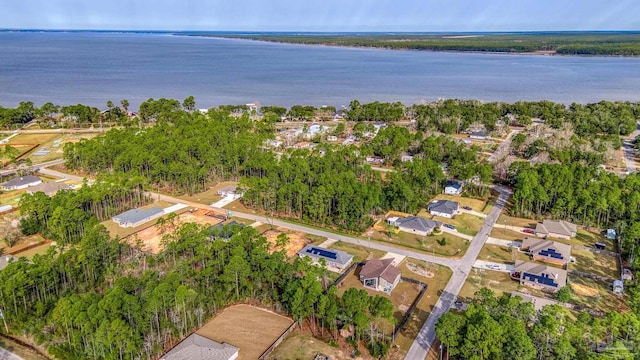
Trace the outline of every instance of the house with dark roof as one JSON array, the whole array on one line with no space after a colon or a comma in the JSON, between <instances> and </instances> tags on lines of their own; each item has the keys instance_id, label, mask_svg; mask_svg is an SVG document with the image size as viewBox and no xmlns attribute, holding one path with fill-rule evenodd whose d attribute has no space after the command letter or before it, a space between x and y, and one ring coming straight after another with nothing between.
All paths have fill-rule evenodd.
<instances>
[{"instance_id":1,"label":"house with dark roof","mask_svg":"<svg viewBox=\"0 0 640 360\"><path fill-rule=\"evenodd\" d=\"M194 333L185 339L160 358L160 360L235 360L238 356L239 348L226 343L219 343L200 335Z\"/></svg>"},{"instance_id":2,"label":"house with dark roof","mask_svg":"<svg viewBox=\"0 0 640 360\"><path fill-rule=\"evenodd\" d=\"M541 237L545 237L549 236L557 238L565 239L569 239L576 236L577 231L577 227L576 225L563 220L544 220L543 223L537 223L535 231L535 235Z\"/></svg>"},{"instance_id":3,"label":"house with dark roof","mask_svg":"<svg viewBox=\"0 0 640 360\"><path fill-rule=\"evenodd\" d=\"M392 224L398 227L400 231L409 233L413 233L424 236L431 234L436 227L440 226L439 222L424 218L420 217L413 216L409 216L404 218L397 218Z\"/></svg>"},{"instance_id":4,"label":"house with dark roof","mask_svg":"<svg viewBox=\"0 0 640 360\"><path fill-rule=\"evenodd\" d=\"M329 270L336 270L340 272L346 269L350 265L353 260L353 256L343 251L323 248L311 245L307 245L297 253L300 258L302 258L306 256L312 259L313 263L320 263L321 259L324 260Z\"/></svg>"},{"instance_id":5,"label":"house with dark roof","mask_svg":"<svg viewBox=\"0 0 640 360\"><path fill-rule=\"evenodd\" d=\"M428 206L428 210L432 216L439 216L449 218L454 218L458 214L459 210L459 203L454 201L446 200L438 200L431 202Z\"/></svg>"},{"instance_id":6,"label":"house with dark roof","mask_svg":"<svg viewBox=\"0 0 640 360\"><path fill-rule=\"evenodd\" d=\"M514 270L511 275L512 278L519 281L521 285L525 285L545 291L550 292L556 292L566 285L567 281L567 274L566 270L535 263L516 260Z\"/></svg>"},{"instance_id":7,"label":"house with dark roof","mask_svg":"<svg viewBox=\"0 0 640 360\"><path fill-rule=\"evenodd\" d=\"M29 194L33 194L37 192L42 192L46 195L51 197L61 190L65 190L71 187L63 182L45 182L37 185L28 187L26 192Z\"/></svg>"},{"instance_id":8,"label":"house with dark roof","mask_svg":"<svg viewBox=\"0 0 640 360\"><path fill-rule=\"evenodd\" d=\"M0 189L7 191L25 189L31 186L35 186L43 182L41 179L35 176L31 175L26 175L28 176L18 177L10 180L4 183L0 184Z\"/></svg>"},{"instance_id":9,"label":"house with dark roof","mask_svg":"<svg viewBox=\"0 0 640 360\"><path fill-rule=\"evenodd\" d=\"M463 189L463 185L461 183L453 181L451 181L446 184L444 189L444 193L450 195L459 195L461 194Z\"/></svg>"},{"instance_id":10,"label":"house with dark roof","mask_svg":"<svg viewBox=\"0 0 640 360\"><path fill-rule=\"evenodd\" d=\"M360 271L359 276L360 280L365 287L378 291L381 291L390 294L391 292L401 280L401 273L399 269L392 264L394 259L390 258L388 259L372 259L365 262Z\"/></svg>"},{"instance_id":11,"label":"house with dark roof","mask_svg":"<svg viewBox=\"0 0 640 360\"><path fill-rule=\"evenodd\" d=\"M472 139L477 139L484 140L489 138L489 135L481 131L474 131L473 133L472 131L469 137Z\"/></svg>"},{"instance_id":12,"label":"house with dark roof","mask_svg":"<svg viewBox=\"0 0 640 360\"><path fill-rule=\"evenodd\" d=\"M551 263L558 265L565 266L570 262L571 246L569 245L549 240L537 238L527 237L522 241L522 250L528 252L532 255L533 260Z\"/></svg>"},{"instance_id":13,"label":"house with dark roof","mask_svg":"<svg viewBox=\"0 0 640 360\"><path fill-rule=\"evenodd\" d=\"M117 223L121 227L136 227L161 216L165 214L164 209L155 206L150 208L144 209L133 209L112 217L112 220Z\"/></svg>"}]
</instances>

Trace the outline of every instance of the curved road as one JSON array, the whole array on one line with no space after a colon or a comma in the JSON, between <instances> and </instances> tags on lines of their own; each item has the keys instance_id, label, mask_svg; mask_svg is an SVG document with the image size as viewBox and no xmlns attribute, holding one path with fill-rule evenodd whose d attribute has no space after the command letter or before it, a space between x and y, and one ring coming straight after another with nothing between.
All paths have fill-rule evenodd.
<instances>
[{"instance_id":1,"label":"curved road","mask_svg":"<svg viewBox=\"0 0 640 360\"><path fill-rule=\"evenodd\" d=\"M449 267L454 272L433 310L420 330L405 359L425 359L427 354L435 339L435 325L438 319L452 307L481 250L488 238L491 230L496 223L501 212L504 208L511 191L507 188L495 185L494 189L498 190L500 194L484 222L480 230L472 240L466 254L461 258L447 258L424 254L414 251L402 249L380 243L343 235L336 234L326 231L259 215L234 211L234 215L244 218L315 235L359 245L373 249L400 254L409 257ZM187 201L159 193L147 192L151 196L157 199L177 203L183 203L196 208L211 210L212 206ZM77 180L83 180L82 177L63 173L41 167L40 171L45 174ZM226 214L227 210L220 208L212 208Z\"/></svg>"}]
</instances>

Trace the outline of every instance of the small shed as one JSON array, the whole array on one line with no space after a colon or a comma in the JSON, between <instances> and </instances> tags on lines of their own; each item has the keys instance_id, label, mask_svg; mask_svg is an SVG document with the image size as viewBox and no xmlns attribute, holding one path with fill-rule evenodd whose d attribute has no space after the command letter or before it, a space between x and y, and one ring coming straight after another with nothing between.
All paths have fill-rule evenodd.
<instances>
[{"instance_id":1,"label":"small shed","mask_svg":"<svg viewBox=\"0 0 640 360\"><path fill-rule=\"evenodd\" d=\"M614 280L613 287L613 292L617 295L622 295L624 290L624 285L622 280Z\"/></svg>"}]
</instances>

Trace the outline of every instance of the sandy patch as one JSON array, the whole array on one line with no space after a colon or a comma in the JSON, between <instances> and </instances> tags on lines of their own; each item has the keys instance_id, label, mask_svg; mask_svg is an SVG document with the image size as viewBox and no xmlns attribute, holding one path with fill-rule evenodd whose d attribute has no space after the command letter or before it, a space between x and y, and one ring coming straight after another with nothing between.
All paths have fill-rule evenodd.
<instances>
[{"instance_id":1,"label":"sandy patch","mask_svg":"<svg viewBox=\"0 0 640 360\"><path fill-rule=\"evenodd\" d=\"M292 257L296 255L303 247L312 242L312 241L306 238L304 233L278 228L277 230L268 230L262 234L267 240L270 244L270 250L274 251L277 238L281 233L285 233L289 239L289 243L286 248L286 253L288 257Z\"/></svg>"},{"instance_id":2,"label":"sandy patch","mask_svg":"<svg viewBox=\"0 0 640 360\"><path fill-rule=\"evenodd\" d=\"M409 270L421 276L428 278L432 278L436 275L433 272L427 271L423 269L417 265L411 262L407 262L406 265Z\"/></svg>"},{"instance_id":3,"label":"sandy patch","mask_svg":"<svg viewBox=\"0 0 640 360\"><path fill-rule=\"evenodd\" d=\"M595 296L599 294L598 290L592 288L584 285L573 283L570 284L570 285L573 291L578 294L580 295L587 296Z\"/></svg>"}]
</instances>

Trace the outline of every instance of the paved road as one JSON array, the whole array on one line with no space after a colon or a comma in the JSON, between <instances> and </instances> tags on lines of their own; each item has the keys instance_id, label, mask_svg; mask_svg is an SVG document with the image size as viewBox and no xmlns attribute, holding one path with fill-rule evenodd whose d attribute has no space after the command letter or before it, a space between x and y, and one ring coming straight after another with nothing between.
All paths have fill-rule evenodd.
<instances>
[{"instance_id":1,"label":"paved road","mask_svg":"<svg viewBox=\"0 0 640 360\"><path fill-rule=\"evenodd\" d=\"M85 178L81 176L74 175L60 172L58 171L43 167L41 167L39 171L42 174L51 176L56 177L64 178L68 179L82 182ZM91 178L86 178L89 184L93 183L95 181L91 179L89 179ZM175 202L182 202L179 200L177 198ZM60 164L61 163L65 160L60 160Z\"/></svg>"},{"instance_id":2,"label":"paved road","mask_svg":"<svg viewBox=\"0 0 640 360\"><path fill-rule=\"evenodd\" d=\"M635 138L640 135L640 128L637 128L623 143L623 148L625 157L625 161L627 166L627 172L630 173L635 172L637 169L635 165L635 151L632 143Z\"/></svg>"},{"instance_id":3,"label":"paved road","mask_svg":"<svg viewBox=\"0 0 640 360\"><path fill-rule=\"evenodd\" d=\"M435 340L435 325L438 319L451 308L468 276L471 269L499 216L505 205L510 194L510 190L500 187L496 187L500 194L494 205L477 235L473 239L469 248L463 258L452 267L453 274L450 280L425 323L416 338L405 358L410 360L421 359L425 359L430 348Z\"/></svg>"},{"instance_id":4,"label":"paved road","mask_svg":"<svg viewBox=\"0 0 640 360\"><path fill-rule=\"evenodd\" d=\"M495 188L500 194L477 235L472 240L469 248L463 258L445 258L416 252L348 236L335 234L330 232L255 214L233 211L234 215L244 218L328 238L387 252L391 252L405 256L445 266L452 269L453 275L410 349L405 359L425 359L428 352L435 339L435 325L440 316L449 310L455 301L481 250L506 203L510 193L509 189L497 186ZM187 201L162 194L149 192L148 194L154 198L171 202L182 203L198 208L211 210L212 206ZM82 180L81 177L62 173L48 169L44 169L50 175ZM212 208L226 214L227 210L219 208Z\"/></svg>"},{"instance_id":5,"label":"paved road","mask_svg":"<svg viewBox=\"0 0 640 360\"><path fill-rule=\"evenodd\" d=\"M23 358L15 354L14 354L3 348L0 348L0 360L23 360Z\"/></svg>"},{"instance_id":6,"label":"paved road","mask_svg":"<svg viewBox=\"0 0 640 360\"><path fill-rule=\"evenodd\" d=\"M65 161L62 159L57 159L59 160L54 160L38 164L34 164L30 167L26 167L25 170L35 169L39 168L41 169L48 166L51 166L63 163ZM7 170L1 170L0 172L0 176L2 176L9 175L14 173L18 170L16 169L11 169Z\"/></svg>"}]
</instances>

